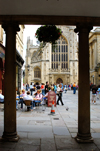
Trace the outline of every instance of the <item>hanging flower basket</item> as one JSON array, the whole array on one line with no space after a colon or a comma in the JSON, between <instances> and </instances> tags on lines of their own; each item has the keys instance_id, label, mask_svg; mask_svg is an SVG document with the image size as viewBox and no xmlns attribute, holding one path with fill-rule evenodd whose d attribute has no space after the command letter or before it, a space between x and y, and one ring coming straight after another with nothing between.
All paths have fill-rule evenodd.
<instances>
[{"instance_id":1,"label":"hanging flower basket","mask_svg":"<svg viewBox=\"0 0 100 151\"><path fill-rule=\"evenodd\" d=\"M48 43L52 43L53 44L51 45L56 44L56 40L58 40L61 35L62 34L61 29L58 28L54 25L45 25L40 27L37 29L37 30L35 35L38 40L39 41L45 43L43 44L50 42Z\"/></svg>"}]
</instances>

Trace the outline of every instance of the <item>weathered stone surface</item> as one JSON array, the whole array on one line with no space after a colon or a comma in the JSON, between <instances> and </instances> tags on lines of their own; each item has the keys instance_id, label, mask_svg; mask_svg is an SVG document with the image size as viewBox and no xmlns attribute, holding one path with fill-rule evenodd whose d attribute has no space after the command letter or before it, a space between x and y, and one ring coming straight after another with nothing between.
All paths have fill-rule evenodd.
<instances>
[{"instance_id":1,"label":"weathered stone surface","mask_svg":"<svg viewBox=\"0 0 100 151\"><path fill-rule=\"evenodd\" d=\"M78 94L74 95L73 96L72 91L68 91L67 94L63 94L63 98L64 106L59 105L56 109L58 115L54 116L49 116L48 113L50 113L51 108L46 108L46 110L44 113L35 111L31 112L27 112L18 110L17 113L17 132L20 137L19 141L15 143L9 142L0 142L0 151L50 151L48 150L57 151L93 151L91 150L96 151L100 150L100 122L98 121L91 121L91 129L92 137L94 138L94 142L92 143L84 143L86 144L77 143L74 138L77 134L78 126L77 118L78 114L78 108L77 103L78 105L77 97L78 99ZM92 107L91 116L95 119L100 113L97 109L100 109L100 104L98 100L98 105L92 105ZM3 124L4 124L3 113L4 112L0 111L1 114L0 119L0 136L2 136L3 130L4 129ZM66 110L66 106L68 106L70 110L66 111ZM59 118L59 120L54 120L55 117L55 119ZM66 102L66 98L67 96L67 100Z\"/></svg>"},{"instance_id":2,"label":"weathered stone surface","mask_svg":"<svg viewBox=\"0 0 100 151\"><path fill-rule=\"evenodd\" d=\"M74 139L70 138L66 138L68 139L64 138L57 138L55 139L56 141L57 149L72 149L70 148L76 149L81 147L79 145Z\"/></svg>"}]
</instances>

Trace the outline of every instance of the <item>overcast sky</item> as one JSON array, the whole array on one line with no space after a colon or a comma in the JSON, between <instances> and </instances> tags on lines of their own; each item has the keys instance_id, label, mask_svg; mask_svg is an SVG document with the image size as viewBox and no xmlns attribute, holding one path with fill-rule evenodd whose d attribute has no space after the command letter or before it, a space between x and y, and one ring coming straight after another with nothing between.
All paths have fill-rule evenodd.
<instances>
[{"instance_id":1,"label":"overcast sky","mask_svg":"<svg viewBox=\"0 0 100 151\"><path fill-rule=\"evenodd\" d=\"M25 25L24 33L23 37L24 49L24 57L25 59L27 45L27 37L30 37L31 40L33 40L33 45L37 45L36 40L37 42L36 36L35 38L35 34L38 27L39 29L40 25Z\"/></svg>"}]
</instances>

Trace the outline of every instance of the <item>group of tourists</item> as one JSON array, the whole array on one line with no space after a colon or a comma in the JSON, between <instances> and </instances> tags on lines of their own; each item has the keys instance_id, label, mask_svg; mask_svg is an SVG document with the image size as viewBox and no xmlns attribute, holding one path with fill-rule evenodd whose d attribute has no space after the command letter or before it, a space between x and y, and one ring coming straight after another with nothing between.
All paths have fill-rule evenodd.
<instances>
[{"instance_id":1,"label":"group of tourists","mask_svg":"<svg viewBox=\"0 0 100 151\"><path fill-rule=\"evenodd\" d=\"M59 85L60 84L55 84L55 83L50 85L50 84L46 84L48 83L47 81L45 85L44 83L38 84L39 83L35 84L31 82L30 85L26 83L25 87L26 91L30 90L32 96L34 94L32 93L38 89L41 89L42 91L43 96L45 93L45 87L48 85L48 90L50 91L51 90L55 91L55 94L57 92L57 88ZM70 84L64 84L63 86L63 83L59 83L62 85L62 89L66 94L67 90L75 90L73 92L75 95L77 88L78 90L78 84L77 86L75 81L73 85L72 83Z\"/></svg>"},{"instance_id":2,"label":"group of tourists","mask_svg":"<svg viewBox=\"0 0 100 151\"><path fill-rule=\"evenodd\" d=\"M37 83L38 84L30 83L30 85L26 83L26 91L30 90L32 96L33 94L33 92L39 89L41 89L41 92L44 98L46 97L46 102L48 97L48 92L50 91L54 91L58 97L57 101L57 105L59 105L59 100L63 106L64 104L62 100L62 92L65 92L66 94L67 90L73 90L73 94L77 93L76 92L76 90L78 87L74 81L74 84L70 83L72 84L65 84L61 83L59 84L55 84L55 83L50 85L48 81L47 80L46 84L42 83L40 85Z\"/></svg>"},{"instance_id":3,"label":"group of tourists","mask_svg":"<svg viewBox=\"0 0 100 151\"><path fill-rule=\"evenodd\" d=\"M77 86L75 81L74 84L69 85L65 84L63 86L63 83L57 84L54 83L54 84L49 85L49 83L47 80L46 84L42 83L40 84L42 85L30 83L32 84L28 85L30 84L26 84L26 90L24 89L19 91L20 95L19 93L19 99L18 103L21 104L21 109L23 109L23 104L25 100L32 100L31 106L31 110L35 109L36 101L38 101L44 99L46 104L47 102L48 104L48 95L49 91L54 91L58 97L57 100L57 105L59 105L59 100L63 106L64 104L62 98L62 93L65 92L66 94L67 90L73 90L73 94L76 94L76 90L78 89L78 86ZM91 100L93 101L90 101L94 104L96 104L96 99L100 99L100 84L99 86L93 85L91 89L92 91L92 96ZM4 103L4 95L2 95L2 91L0 88L0 102ZM16 102L16 109L18 109L18 105ZM33 91L34 93L34 98L33 95ZM17 99L17 94L16 97Z\"/></svg>"}]
</instances>

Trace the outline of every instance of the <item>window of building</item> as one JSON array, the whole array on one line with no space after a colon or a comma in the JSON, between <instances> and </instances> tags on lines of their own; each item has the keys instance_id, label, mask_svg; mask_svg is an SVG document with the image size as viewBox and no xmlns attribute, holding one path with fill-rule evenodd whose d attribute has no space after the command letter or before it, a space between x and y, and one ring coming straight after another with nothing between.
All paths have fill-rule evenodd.
<instances>
[{"instance_id":1,"label":"window of building","mask_svg":"<svg viewBox=\"0 0 100 151\"><path fill-rule=\"evenodd\" d=\"M61 36L57 42L56 47L56 49L57 47L56 52L53 52L52 50L52 61L51 62L52 68L58 68L57 64L61 63L59 64L61 64L61 68L69 69L68 68L68 46L67 42L65 38Z\"/></svg>"},{"instance_id":2,"label":"window of building","mask_svg":"<svg viewBox=\"0 0 100 151\"><path fill-rule=\"evenodd\" d=\"M41 78L41 70L39 68L35 68L34 73L34 78Z\"/></svg>"}]
</instances>

